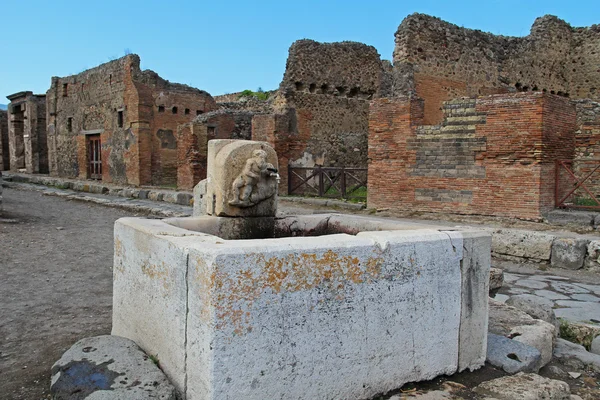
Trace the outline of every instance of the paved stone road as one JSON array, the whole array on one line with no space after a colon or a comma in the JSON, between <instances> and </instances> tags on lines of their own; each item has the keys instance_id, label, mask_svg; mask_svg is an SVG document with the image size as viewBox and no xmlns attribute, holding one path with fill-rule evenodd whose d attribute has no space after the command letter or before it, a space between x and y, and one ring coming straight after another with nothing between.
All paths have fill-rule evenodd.
<instances>
[{"instance_id":1,"label":"paved stone road","mask_svg":"<svg viewBox=\"0 0 600 400\"><path fill-rule=\"evenodd\" d=\"M540 274L504 273L504 285L495 298L500 301L505 301L510 295L531 294L545 298L553 302L556 316L574 322L591 322L600 324L600 283L594 284L579 282L567 277L547 274Z\"/></svg>"}]
</instances>

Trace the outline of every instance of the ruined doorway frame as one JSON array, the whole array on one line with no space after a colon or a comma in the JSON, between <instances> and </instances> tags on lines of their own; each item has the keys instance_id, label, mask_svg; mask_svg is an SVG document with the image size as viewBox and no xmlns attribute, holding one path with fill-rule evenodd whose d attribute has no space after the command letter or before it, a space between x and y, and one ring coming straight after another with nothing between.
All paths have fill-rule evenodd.
<instances>
[{"instance_id":1,"label":"ruined doorway frame","mask_svg":"<svg viewBox=\"0 0 600 400\"><path fill-rule=\"evenodd\" d=\"M94 134L90 135L86 135L87 168L88 175L88 179L102 180L102 166L101 143L101 138L100 134Z\"/></svg>"}]
</instances>

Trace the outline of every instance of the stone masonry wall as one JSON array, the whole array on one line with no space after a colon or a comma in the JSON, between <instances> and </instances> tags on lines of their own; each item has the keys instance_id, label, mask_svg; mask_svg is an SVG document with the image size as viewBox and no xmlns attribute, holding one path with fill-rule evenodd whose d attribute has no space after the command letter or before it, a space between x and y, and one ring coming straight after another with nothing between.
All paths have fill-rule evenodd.
<instances>
[{"instance_id":1,"label":"stone masonry wall","mask_svg":"<svg viewBox=\"0 0 600 400\"><path fill-rule=\"evenodd\" d=\"M129 183L125 171L134 163L129 159L135 151L137 139L127 125L118 126L118 111L122 112L124 121L137 121L134 110L126 108L124 92L132 89L127 68L131 63L131 58L126 57L104 64L76 75L65 77L53 77L50 89L47 92L48 143L50 155L50 173L54 176L84 179L88 178L87 165L88 161L86 137L90 135L100 135L102 147L101 155L102 163L102 179L108 183L112 182L122 184Z\"/></svg>"},{"instance_id":2,"label":"stone masonry wall","mask_svg":"<svg viewBox=\"0 0 600 400\"><path fill-rule=\"evenodd\" d=\"M573 157L576 123L575 106L566 98L538 93L519 93L514 94L486 96L476 99L458 99L444 103L444 122L437 126L423 126L424 116L423 100L414 98L375 99L371 105L369 124L369 156L368 207L419 211L490 215L531 219L540 219L543 213L553 207L554 159Z\"/></svg>"},{"instance_id":3,"label":"stone masonry wall","mask_svg":"<svg viewBox=\"0 0 600 400\"><path fill-rule=\"evenodd\" d=\"M600 171L593 171L598 165L598 161L589 161L592 160L600 160L600 103L587 99L574 101L577 111L577 117L578 129L575 136L575 155L572 169L578 177L582 178L592 173L590 179L586 180L585 184L596 197L600 199ZM561 169L561 176L563 184L561 186L561 193L564 197L575 181L565 171ZM582 190L578 190L574 195L589 198L589 195Z\"/></svg>"},{"instance_id":4,"label":"stone masonry wall","mask_svg":"<svg viewBox=\"0 0 600 400\"><path fill-rule=\"evenodd\" d=\"M206 157L208 140L217 139L234 139L251 140L252 119L255 113L241 110L220 109L199 115L192 123L181 125L178 129L178 135L177 139L178 153L177 187L181 189L192 189L198 182L206 177Z\"/></svg>"},{"instance_id":5,"label":"stone masonry wall","mask_svg":"<svg viewBox=\"0 0 600 400\"><path fill-rule=\"evenodd\" d=\"M290 47L285 73L277 95L272 101L272 111L269 116L257 115L253 119L252 132L253 140L267 140L274 145L279 157L279 164L282 178L280 188L280 193L286 193L287 171L288 164L299 167L326 166L367 167L367 143L369 99L390 95L392 91L391 64L382 60L374 47L355 42L321 43L310 40L299 40Z\"/></svg>"},{"instance_id":6,"label":"stone masonry wall","mask_svg":"<svg viewBox=\"0 0 600 400\"><path fill-rule=\"evenodd\" d=\"M424 14L412 14L404 19L395 34L394 67L394 90L396 95L415 93L425 100L424 122L430 124L439 123L443 117L441 106L443 101L462 96L473 96L520 91L540 91L578 98L600 99L600 75L597 68L600 63L600 26L596 25L586 28L573 28L564 21L549 15L537 19L532 26L530 35L523 37L505 37L463 28Z\"/></svg>"},{"instance_id":7,"label":"stone masonry wall","mask_svg":"<svg viewBox=\"0 0 600 400\"><path fill-rule=\"evenodd\" d=\"M10 169L10 157L9 153L8 130L8 122L7 111L3 110L0 110L0 171L6 171Z\"/></svg>"},{"instance_id":8,"label":"stone masonry wall","mask_svg":"<svg viewBox=\"0 0 600 400\"><path fill-rule=\"evenodd\" d=\"M197 115L217 108L216 104L209 94L200 90L166 81L152 71L139 69L140 61L138 55L129 55L72 76L62 78L54 77L48 94L48 130L51 159L51 173L55 176L89 178L87 140L89 135L100 135L102 146L102 179L106 182L137 185L177 185L177 126L192 120Z\"/></svg>"},{"instance_id":9,"label":"stone masonry wall","mask_svg":"<svg viewBox=\"0 0 600 400\"><path fill-rule=\"evenodd\" d=\"M25 91L8 96L10 103L8 107L8 133L10 160L10 169L15 172L22 169L29 173L48 173L48 154L46 134L46 95L36 95L29 91Z\"/></svg>"},{"instance_id":10,"label":"stone masonry wall","mask_svg":"<svg viewBox=\"0 0 600 400\"><path fill-rule=\"evenodd\" d=\"M171 83L161 78L155 73L151 71L141 71L137 68L133 75L133 83L139 96L139 114L140 120L148 121L151 152L147 153L140 148L140 176L142 176L142 184L151 184L157 186L176 186L178 163L177 138L178 126L192 121L197 116L217 109L216 103L210 94L204 91L180 84ZM147 160L147 154L151 154L151 159Z\"/></svg>"},{"instance_id":11,"label":"stone masonry wall","mask_svg":"<svg viewBox=\"0 0 600 400\"><path fill-rule=\"evenodd\" d=\"M305 39L297 41L290 46L284 77L279 89L286 97L289 92L298 92L335 95L340 97L370 99L370 98L386 96L391 93L390 81L387 76L389 72L374 47L355 42L323 43Z\"/></svg>"}]
</instances>

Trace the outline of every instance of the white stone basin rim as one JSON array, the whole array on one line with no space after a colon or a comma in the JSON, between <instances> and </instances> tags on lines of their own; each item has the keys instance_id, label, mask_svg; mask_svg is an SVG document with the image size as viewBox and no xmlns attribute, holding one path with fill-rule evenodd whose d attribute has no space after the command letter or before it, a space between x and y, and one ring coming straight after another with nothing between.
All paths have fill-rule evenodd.
<instances>
[{"instance_id":1,"label":"white stone basin rim","mask_svg":"<svg viewBox=\"0 0 600 400\"><path fill-rule=\"evenodd\" d=\"M204 233L180 228L158 220L124 218L115 223L115 242L113 334L131 338L150 354L157 355L165 372L188 399L226 399L241 395L249 399L282 398L365 398L399 387L404 383L480 367L485 361L487 330L487 301L491 238L488 233L473 230L445 231L430 229L361 232L355 235L337 234L323 236L231 241ZM309 218L301 222L309 225L318 219Z\"/></svg>"}]
</instances>

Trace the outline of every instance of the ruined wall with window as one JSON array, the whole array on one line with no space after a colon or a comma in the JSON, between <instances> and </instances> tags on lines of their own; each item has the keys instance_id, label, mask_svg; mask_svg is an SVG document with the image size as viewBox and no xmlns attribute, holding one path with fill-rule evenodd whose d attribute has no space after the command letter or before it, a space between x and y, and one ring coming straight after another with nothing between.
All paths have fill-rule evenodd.
<instances>
[{"instance_id":1,"label":"ruined wall with window","mask_svg":"<svg viewBox=\"0 0 600 400\"><path fill-rule=\"evenodd\" d=\"M412 14L404 19L395 34L394 67L394 91L397 96L415 93L424 100L425 123L436 124L443 120L442 102L447 100L463 96L474 96L521 91L542 91L574 98L585 98L600 99L600 75L597 70L600 63L600 25L583 28L573 28L564 21L549 15L536 19L527 37L505 37L470 29L466 29L424 14Z\"/></svg>"},{"instance_id":2,"label":"ruined wall with window","mask_svg":"<svg viewBox=\"0 0 600 400\"><path fill-rule=\"evenodd\" d=\"M168 82L152 71L140 71L138 67L133 74L133 84L139 96L138 115L139 121L148 121L148 130L140 125L140 137L146 137L146 132L151 138L150 143L144 143L144 150L150 145L150 152L140 150L140 174L142 184L151 184L157 186L177 186L178 157L177 132L178 126L189 122L198 116L217 109L216 103L209 93L186 85ZM151 168L142 168L147 165Z\"/></svg>"},{"instance_id":3,"label":"ruined wall with window","mask_svg":"<svg viewBox=\"0 0 600 400\"><path fill-rule=\"evenodd\" d=\"M256 116L252 126L253 137L271 140L276 146L282 175L281 190L285 190L287 165L311 167L315 165L357 167L367 167L367 141L369 101L375 98L391 95L392 89L391 64L382 60L374 47L355 42L321 43L310 40L298 40L290 47L285 73L277 95L273 102L273 114Z\"/></svg>"},{"instance_id":4,"label":"ruined wall with window","mask_svg":"<svg viewBox=\"0 0 600 400\"><path fill-rule=\"evenodd\" d=\"M161 78L154 72L140 69L140 58L136 55L129 55L72 76L52 79L52 86L47 93L48 113L48 142L50 149L50 167L52 175L82 178L97 178L91 160L100 156L102 168L99 177L106 182L137 185L176 185L177 167L177 151L176 134L178 125L190 121L198 114L215 109L217 105L208 93L183 85L171 83ZM101 144L100 155L95 154L93 145L98 139Z\"/></svg>"},{"instance_id":5,"label":"ruined wall with window","mask_svg":"<svg viewBox=\"0 0 600 400\"><path fill-rule=\"evenodd\" d=\"M7 111L3 110L0 110L0 171L6 171L10 169L9 141L8 138L8 120Z\"/></svg>"},{"instance_id":6,"label":"ruined wall with window","mask_svg":"<svg viewBox=\"0 0 600 400\"><path fill-rule=\"evenodd\" d=\"M55 176L86 179L92 177L89 169L90 155L89 141L97 137L101 140L101 151L99 157L102 162L101 177L105 182L127 183L126 169L134 165L130 158L134 155L137 141L130 129L124 125L119 127L119 114L123 115L123 121L137 120L130 115L136 112L126 107L125 96L130 79L128 68L132 61L130 57L125 57L68 77L53 77L47 95L48 142L50 157L50 173Z\"/></svg>"},{"instance_id":7,"label":"ruined wall with window","mask_svg":"<svg viewBox=\"0 0 600 400\"><path fill-rule=\"evenodd\" d=\"M46 95L36 95L29 91L15 93L7 97L10 101L8 108L8 149L11 171L24 171L28 173L48 173L48 152L46 136Z\"/></svg>"}]
</instances>

